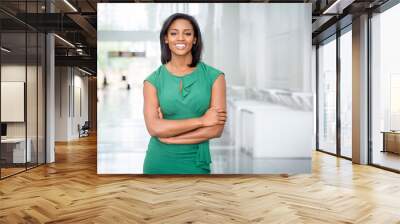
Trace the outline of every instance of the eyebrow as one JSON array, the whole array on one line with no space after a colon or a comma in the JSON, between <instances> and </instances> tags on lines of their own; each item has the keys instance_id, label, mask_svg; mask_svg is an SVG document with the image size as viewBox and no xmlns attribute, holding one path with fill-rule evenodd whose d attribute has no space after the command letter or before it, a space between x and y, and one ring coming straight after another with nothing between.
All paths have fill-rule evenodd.
<instances>
[{"instance_id":1,"label":"eyebrow","mask_svg":"<svg viewBox=\"0 0 400 224\"><path fill-rule=\"evenodd\" d=\"M184 29L184 31L192 31L194 29ZM178 31L178 29L169 29L172 30Z\"/></svg>"}]
</instances>

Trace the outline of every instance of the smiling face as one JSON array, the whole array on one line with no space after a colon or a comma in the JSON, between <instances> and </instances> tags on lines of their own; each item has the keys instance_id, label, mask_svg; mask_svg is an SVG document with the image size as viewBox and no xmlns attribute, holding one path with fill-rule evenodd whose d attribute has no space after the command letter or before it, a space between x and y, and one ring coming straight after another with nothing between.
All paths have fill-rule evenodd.
<instances>
[{"instance_id":1,"label":"smiling face","mask_svg":"<svg viewBox=\"0 0 400 224\"><path fill-rule=\"evenodd\" d=\"M168 45L171 52L171 55L182 56L186 55L191 53L191 50L193 46L196 42L196 38L194 34L194 30L193 27L189 21L184 19L176 19L170 26L165 37L165 43Z\"/></svg>"}]
</instances>

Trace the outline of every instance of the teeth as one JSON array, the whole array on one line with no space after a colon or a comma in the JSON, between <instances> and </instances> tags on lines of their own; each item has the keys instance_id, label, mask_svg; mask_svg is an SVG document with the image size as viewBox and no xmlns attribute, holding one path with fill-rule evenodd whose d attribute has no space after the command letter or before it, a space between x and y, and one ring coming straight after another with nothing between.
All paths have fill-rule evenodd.
<instances>
[{"instance_id":1,"label":"teeth","mask_svg":"<svg viewBox=\"0 0 400 224\"><path fill-rule=\"evenodd\" d=\"M183 49L187 46L184 44L176 44L176 46L175 44L176 48L181 49Z\"/></svg>"}]
</instances>

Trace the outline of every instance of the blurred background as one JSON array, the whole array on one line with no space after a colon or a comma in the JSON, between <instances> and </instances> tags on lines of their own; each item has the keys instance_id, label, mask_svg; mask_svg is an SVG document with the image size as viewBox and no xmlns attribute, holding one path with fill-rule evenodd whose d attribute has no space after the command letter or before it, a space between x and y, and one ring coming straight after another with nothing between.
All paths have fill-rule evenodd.
<instances>
[{"instance_id":1,"label":"blurred background","mask_svg":"<svg viewBox=\"0 0 400 224\"><path fill-rule=\"evenodd\" d=\"M104 174L115 173L141 173L148 142L150 137L145 127L143 115L143 81L147 76L161 65L160 56L159 33L163 22L167 17L176 12L188 13L196 18L200 26L204 42L203 61L226 73L227 87L228 118L222 138L211 140L212 173L298 173L311 172L311 154L315 141L314 115L315 72L311 57L312 50L311 31L311 4L234 4L190 4L186 3L156 4L143 4L103 3L98 5L97 28L97 51L98 121L97 125L98 145L98 173Z\"/></svg>"}]
</instances>

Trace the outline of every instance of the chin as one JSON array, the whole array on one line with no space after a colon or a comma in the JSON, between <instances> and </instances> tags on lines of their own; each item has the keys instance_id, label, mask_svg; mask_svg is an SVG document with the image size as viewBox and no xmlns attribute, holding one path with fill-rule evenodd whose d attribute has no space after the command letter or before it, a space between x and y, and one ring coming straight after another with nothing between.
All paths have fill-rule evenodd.
<instances>
[{"instance_id":1,"label":"chin","mask_svg":"<svg viewBox=\"0 0 400 224\"><path fill-rule=\"evenodd\" d=\"M184 52L178 51L179 52L175 51L171 51L171 53L176 55L179 56L185 56L191 53L190 49L189 51Z\"/></svg>"}]
</instances>

